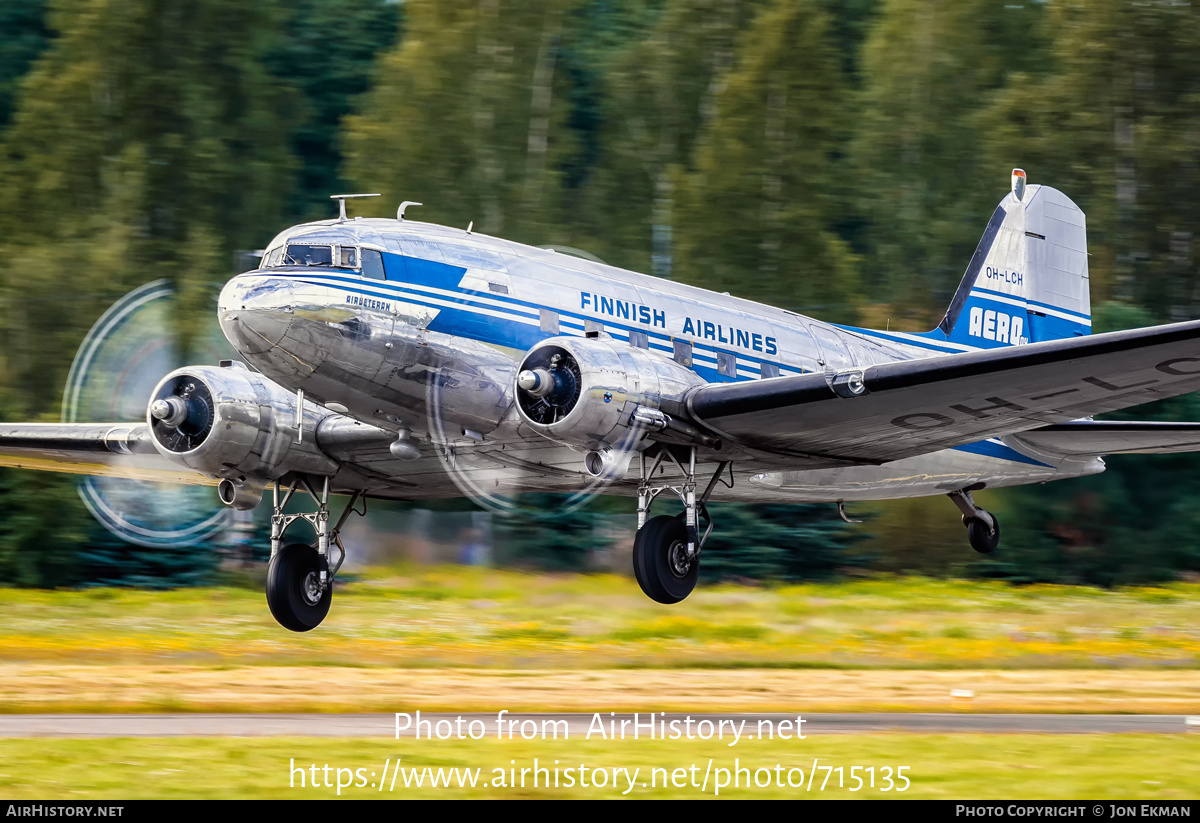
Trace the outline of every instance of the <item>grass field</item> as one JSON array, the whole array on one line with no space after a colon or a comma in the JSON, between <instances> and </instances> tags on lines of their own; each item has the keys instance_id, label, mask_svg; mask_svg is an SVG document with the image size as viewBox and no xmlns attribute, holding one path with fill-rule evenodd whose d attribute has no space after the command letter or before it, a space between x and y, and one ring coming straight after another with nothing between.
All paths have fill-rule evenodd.
<instances>
[{"instance_id":1,"label":"grass field","mask_svg":"<svg viewBox=\"0 0 1200 823\"><path fill-rule=\"evenodd\" d=\"M612 576L540 575L462 568L375 570L338 589L329 621L312 634L292 635L273 624L260 591L236 587L156 592L101 589L53 592L0 589L0 712L55 712L524 710L605 711L850 711L861 710L1200 713L1200 584L1117 591L893 578L773 588L730 585L704 589L670 609L648 602L629 579ZM722 797L838 797L1184 799L1200 796L1200 735L827 735L802 741L567 741L441 741L283 738L59 739L0 740L0 794L13 798L250 797L337 797L334 786L291 787L291 766L328 765L365 784L399 756L411 784L421 768L482 769L476 788L350 786L344 797L694 797L714 794L718 778L740 765L772 785L722 789ZM541 766L606 768L607 786L544 788L493 785L497 770L531 768L535 757ZM851 792L853 767L875 767L876 788ZM906 792L883 792L885 766L912 780ZM797 780L802 768L805 789L776 785L781 774ZM950 689L972 689L971 700L951 699ZM696 787L711 766L710 783Z\"/></svg>"},{"instance_id":2,"label":"grass field","mask_svg":"<svg viewBox=\"0 0 1200 823\"><path fill-rule=\"evenodd\" d=\"M261 592L237 587L156 592L104 589L56 592L0 589L0 662L63 661L92 664L179 663L206 665L334 665L408 667L537 668L698 667L721 668L901 668L906 669L1200 667L1200 583L1115 591L1065 586L1013 587L998 583L891 578L771 588L726 585L702 589L683 603L668 608L648 601L628 578L596 575L541 575L452 567L368 579L338 587L330 617L316 632L288 633L273 623Z\"/></svg>"},{"instance_id":3,"label":"grass field","mask_svg":"<svg viewBox=\"0 0 1200 823\"><path fill-rule=\"evenodd\" d=\"M744 741L733 747L718 741L481 741L345 740L322 738L223 739L201 738L75 740L0 740L0 793L12 799L49 798L65 801L92 798L337 798L338 768L343 768L342 782L363 784L341 790L341 797L392 798L429 797L713 797L719 777L726 782L720 797L1004 799L1186 799L1200 796L1200 735L882 735L826 735L793 741ZM480 769L477 788L444 787L416 786L410 769ZM536 757L539 766L560 769L558 789L544 785L554 774L539 775L540 788L533 788L529 771L522 789L520 769L532 769ZM593 769L605 769L605 786L580 787L579 765L588 766L589 783L599 780ZM864 779L862 788L851 792L853 766L874 767L874 790L864 769L854 773ZM314 763L320 783L327 782L322 766L330 764L329 787L310 785ZM382 791L373 787L386 764L391 768ZM902 765L910 782L904 792L896 775ZM737 766L751 770L739 776L740 790L731 785ZM566 768L574 768L575 787L566 787ZM886 791L884 767L890 768L893 789ZM392 787L396 757L404 769ZM808 783L814 759L818 761L813 784ZM292 766L303 770L304 789ZM663 787L669 777L684 785ZM746 781L758 778L759 786L746 788ZM502 775L507 786L490 785Z\"/></svg>"},{"instance_id":4,"label":"grass field","mask_svg":"<svg viewBox=\"0 0 1200 823\"><path fill-rule=\"evenodd\" d=\"M1060 586L1013 587L998 583L887 578L772 588L727 585L704 589L674 608L650 603L627 578L597 575L530 575L505 571L445 567L378 571L338 588L330 618L315 632L293 635L275 625L258 590L231 587L154 592L122 590L44 591L0 589L0 711L347 711L539 709L718 710L929 710L1200 713L1200 584L1114 591ZM971 702L950 701L949 690L974 689Z\"/></svg>"}]
</instances>

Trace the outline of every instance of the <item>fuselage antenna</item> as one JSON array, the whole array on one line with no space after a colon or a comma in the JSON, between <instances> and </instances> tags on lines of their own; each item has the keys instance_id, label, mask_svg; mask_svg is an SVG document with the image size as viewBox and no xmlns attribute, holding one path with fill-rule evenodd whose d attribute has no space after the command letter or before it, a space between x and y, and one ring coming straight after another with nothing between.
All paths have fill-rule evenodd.
<instances>
[{"instance_id":1,"label":"fuselage antenna","mask_svg":"<svg viewBox=\"0 0 1200 823\"><path fill-rule=\"evenodd\" d=\"M338 222L346 222L347 218L346 207L346 200L353 198L378 197L380 193L371 193L367 194L342 194L332 195L331 198L339 201L339 215Z\"/></svg>"},{"instance_id":2,"label":"fuselage antenna","mask_svg":"<svg viewBox=\"0 0 1200 823\"><path fill-rule=\"evenodd\" d=\"M413 206L423 206L423 203L412 201L406 201L401 202L397 212L397 220L402 222L405 218L405 212L408 207Z\"/></svg>"}]
</instances>

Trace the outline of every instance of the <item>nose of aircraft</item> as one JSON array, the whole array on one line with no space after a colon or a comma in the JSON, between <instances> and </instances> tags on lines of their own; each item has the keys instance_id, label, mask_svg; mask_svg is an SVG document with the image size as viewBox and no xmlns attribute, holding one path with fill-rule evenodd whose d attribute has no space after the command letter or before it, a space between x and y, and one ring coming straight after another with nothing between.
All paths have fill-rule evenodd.
<instances>
[{"instance_id":1,"label":"nose of aircraft","mask_svg":"<svg viewBox=\"0 0 1200 823\"><path fill-rule=\"evenodd\" d=\"M236 350L244 355L260 354L269 351L284 338L294 319L294 298L293 285L287 278L264 276L239 276L229 281L222 290L218 303L219 322L226 337Z\"/></svg>"}]
</instances>

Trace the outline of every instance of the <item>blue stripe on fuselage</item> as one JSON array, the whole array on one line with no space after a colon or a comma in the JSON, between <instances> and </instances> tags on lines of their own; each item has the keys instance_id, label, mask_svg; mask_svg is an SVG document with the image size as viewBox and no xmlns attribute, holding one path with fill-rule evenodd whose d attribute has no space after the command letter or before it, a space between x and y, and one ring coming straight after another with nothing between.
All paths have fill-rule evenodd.
<instances>
[{"instance_id":1,"label":"blue stripe on fuselage","mask_svg":"<svg viewBox=\"0 0 1200 823\"><path fill-rule=\"evenodd\" d=\"M1091 320L1090 315L1085 314L1050 304L1026 298L1017 298L1013 295L997 291L976 285L972 290L980 292L985 294L1006 297L1012 299L1020 299L1036 309L1048 309L1066 314L1078 319L1086 325L1090 326Z\"/></svg>"},{"instance_id":2,"label":"blue stripe on fuselage","mask_svg":"<svg viewBox=\"0 0 1200 823\"><path fill-rule=\"evenodd\" d=\"M386 281L368 280L343 270L260 270L260 276L290 276L313 285L335 288L370 297L404 301L441 310L428 327L433 331L509 348L526 349L554 335L540 329L538 309L549 308L560 314L560 320L582 327L583 320L592 318L559 307L548 307L504 295L458 288L467 268L384 252ZM1001 443L982 441L952 448L959 451L1052 468ZM717 349L693 341L693 371L708 382L728 382L729 378L719 374L715 368L696 361L696 356L714 360ZM646 333L657 351L670 353L671 336L644 328L605 321L605 325L622 331L627 337L630 329ZM876 331L842 326L846 330L904 345L919 346L945 353L958 353L930 342L926 344ZM798 367L737 352L736 357L758 364L769 363L791 371L804 371ZM422 286L447 292L434 296L407 289L405 285ZM481 313L482 308L514 315L527 321ZM506 305L505 309L482 305L480 298L485 296L490 301ZM437 300L460 304L457 310L438 304ZM737 381L758 379L738 376Z\"/></svg>"}]
</instances>

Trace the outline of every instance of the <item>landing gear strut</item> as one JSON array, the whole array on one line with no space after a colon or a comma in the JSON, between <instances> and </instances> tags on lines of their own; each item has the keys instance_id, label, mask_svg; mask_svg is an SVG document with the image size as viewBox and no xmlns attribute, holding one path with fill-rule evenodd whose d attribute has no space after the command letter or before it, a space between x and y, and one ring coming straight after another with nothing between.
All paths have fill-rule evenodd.
<instances>
[{"instance_id":1,"label":"landing gear strut","mask_svg":"<svg viewBox=\"0 0 1200 823\"><path fill-rule=\"evenodd\" d=\"M331 603L334 577L346 558L346 552L340 538L340 531L351 512L362 515L366 513L365 495L356 490L332 530L329 526L329 477L324 477L320 494L306 478L300 477L293 481L281 500L279 482L274 483L271 540L271 559L268 567L266 597L271 613L282 626L292 631L301 632L311 630L320 624L328 613ZM289 526L301 518L311 524L317 535L316 546L302 543L283 544L283 537ZM284 509L301 482L317 506L317 512L285 514ZM331 566L329 562L329 550L332 544L338 551L336 563ZM363 499L363 510L358 512L354 507L361 495Z\"/></svg>"},{"instance_id":2,"label":"landing gear strut","mask_svg":"<svg viewBox=\"0 0 1200 823\"><path fill-rule=\"evenodd\" d=\"M646 454L641 455L641 478L638 490L638 531L634 541L633 562L635 576L644 593L657 602L665 604L677 603L686 598L694 589L698 577L699 555L714 527L705 504L731 462L720 463L702 495L697 498L695 476L695 448L689 448L687 467L668 448L662 447L648 472ZM655 499L666 490L675 493L684 505L684 512L677 516L663 515L646 519ZM653 484L652 479L662 466L665 458L669 458L682 475L682 482ZM702 517L706 524L704 532L700 534L699 527ZM730 468L728 486L733 487L733 477Z\"/></svg>"},{"instance_id":3,"label":"landing gear strut","mask_svg":"<svg viewBox=\"0 0 1200 823\"><path fill-rule=\"evenodd\" d=\"M947 495L963 513L963 522L967 529L969 542L976 551L982 554L990 554L998 547L1000 539L1000 528L998 520L994 515L979 507L975 504L970 488Z\"/></svg>"}]
</instances>

